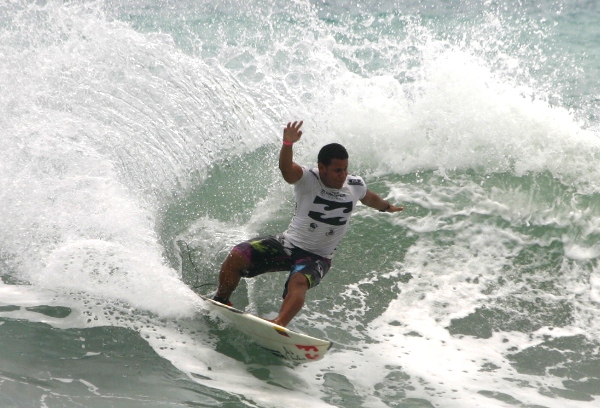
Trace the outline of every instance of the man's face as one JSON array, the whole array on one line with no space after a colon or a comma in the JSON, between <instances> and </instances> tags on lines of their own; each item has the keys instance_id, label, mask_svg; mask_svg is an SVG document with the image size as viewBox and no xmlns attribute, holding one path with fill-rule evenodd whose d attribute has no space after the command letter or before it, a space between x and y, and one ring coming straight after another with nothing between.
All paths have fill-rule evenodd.
<instances>
[{"instance_id":1,"label":"man's face","mask_svg":"<svg viewBox=\"0 0 600 408\"><path fill-rule=\"evenodd\" d=\"M326 166L322 163L318 163L319 174L322 182L326 187L338 189L342 188L348 174L348 159L341 160L339 159L333 159L330 165Z\"/></svg>"}]
</instances>

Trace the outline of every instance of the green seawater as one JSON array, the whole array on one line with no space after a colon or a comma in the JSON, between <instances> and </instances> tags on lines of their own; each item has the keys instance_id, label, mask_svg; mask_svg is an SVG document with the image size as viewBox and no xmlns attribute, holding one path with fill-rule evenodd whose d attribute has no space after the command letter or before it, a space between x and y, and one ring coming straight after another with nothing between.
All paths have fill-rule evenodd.
<instances>
[{"instance_id":1,"label":"green seawater","mask_svg":"<svg viewBox=\"0 0 600 408\"><path fill-rule=\"evenodd\" d=\"M497 2L437 1L209 1L103 0L63 2L14 0L0 5L0 148L0 277L0 407L297 407L595 407L600 396L599 325L600 188L598 123L599 11L596 1ZM314 167L319 146L332 141L344 144L350 153L350 172L362 176L370 189L405 208L402 214L383 214L359 205L326 279L308 293L306 305L291 327L335 343L325 360L299 366L270 355L206 311L197 293L210 294L216 287L219 266L233 245L252 236L284 232L294 211L293 189L282 180L277 167L282 128L292 120L304 120L302 140L294 146L295 161ZM278 312L286 271L243 281L232 298L235 306L265 317Z\"/></svg>"}]
</instances>

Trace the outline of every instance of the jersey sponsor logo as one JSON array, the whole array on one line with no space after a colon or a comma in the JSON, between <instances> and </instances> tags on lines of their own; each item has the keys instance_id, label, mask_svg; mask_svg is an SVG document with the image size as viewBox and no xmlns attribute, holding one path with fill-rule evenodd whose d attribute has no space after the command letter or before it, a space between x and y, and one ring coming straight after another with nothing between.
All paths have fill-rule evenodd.
<instances>
[{"instance_id":1,"label":"jersey sponsor logo","mask_svg":"<svg viewBox=\"0 0 600 408\"><path fill-rule=\"evenodd\" d=\"M325 212L309 211L308 216L312 219L323 223L328 225L337 226L345 225L349 219L346 217L327 217L328 213L337 210L342 209L343 213L347 214L351 212L353 208L353 204L351 201L347 202L340 202L327 200L319 196L316 196L313 202L315 204L325 205L323 208Z\"/></svg>"},{"instance_id":2,"label":"jersey sponsor logo","mask_svg":"<svg viewBox=\"0 0 600 408\"><path fill-rule=\"evenodd\" d=\"M324 196L328 196L334 199L341 200L346 199L348 195L347 193L339 191L332 191L324 189L321 189L321 190L320 194Z\"/></svg>"}]
</instances>

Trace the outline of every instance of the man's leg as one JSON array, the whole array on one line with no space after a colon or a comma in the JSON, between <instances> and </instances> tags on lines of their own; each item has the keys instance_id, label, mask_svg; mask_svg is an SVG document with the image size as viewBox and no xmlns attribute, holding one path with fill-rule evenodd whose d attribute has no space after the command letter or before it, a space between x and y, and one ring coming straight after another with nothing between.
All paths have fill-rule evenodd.
<instances>
[{"instance_id":1,"label":"man's leg","mask_svg":"<svg viewBox=\"0 0 600 408\"><path fill-rule=\"evenodd\" d=\"M267 272L285 270L290 268L290 258L288 254L277 236L264 236L251 239L235 246L230 252L221 267L219 278L219 287L213 299L223 303L228 304L229 298L240 282L241 277L251 278Z\"/></svg>"},{"instance_id":2,"label":"man's leg","mask_svg":"<svg viewBox=\"0 0 600 408\"><path fill-rule=\"evenodd\" d=\"M248 261L236 250L232 250L223 263L219 275L219 284L218 289L214 297L217 300L223 303L227 303L231 295L238 285L242 276L241 274L243 270L247 269L249 265Z\"/></svg>"},{"instance_id":3,"label":"man's leg","mask_svg":"<svg viewBox=\"0 0 600 408\"><path fill-rule=\"evenodd\" d=\"M288 291L283 301L278 317L271 321L281 326L285 327L302 308L304 304L306 292L309 288L309 282L307 277L301 273L294 273L290 278L288 285Z\"/></svg>"}]
</instances>

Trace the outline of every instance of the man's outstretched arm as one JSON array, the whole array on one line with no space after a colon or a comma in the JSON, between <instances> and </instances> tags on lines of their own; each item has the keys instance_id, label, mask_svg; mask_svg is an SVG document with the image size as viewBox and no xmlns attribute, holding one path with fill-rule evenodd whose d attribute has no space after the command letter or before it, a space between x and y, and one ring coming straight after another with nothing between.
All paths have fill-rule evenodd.
<instances>
[{"instance_id":1,"label":"man's outstretched arm","mask_svg":"<svg viewBox=\"0 0 600 408\"><path fill-rule=\"evenodd\" d=\"M392 212L390 213L402 211L404 208L392 204L385 200L375 193L369 190L367 190L365 197L361 201L362 203L368 206L383 212Z\"/></svg>"},{"instance_id":2,"label":"man's outstretched arm","mask_svg":"<svg viewBox=\"0 0 600 408\"><path fill-rule=\"evenodd\" d=\"M286 124L288 125L283 129L283 142L280 153L279 160L279 168L285 181L288 183L293 184L297 182L303 176L303 171L300 165L296 164L293 160L293 144L301 139L302 133L300 129L304 121L296 122Z\"/></svg>"}]
</instances>

